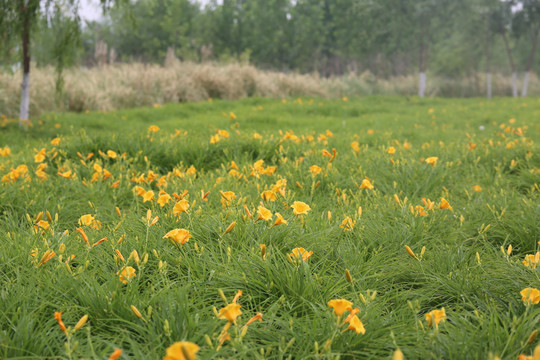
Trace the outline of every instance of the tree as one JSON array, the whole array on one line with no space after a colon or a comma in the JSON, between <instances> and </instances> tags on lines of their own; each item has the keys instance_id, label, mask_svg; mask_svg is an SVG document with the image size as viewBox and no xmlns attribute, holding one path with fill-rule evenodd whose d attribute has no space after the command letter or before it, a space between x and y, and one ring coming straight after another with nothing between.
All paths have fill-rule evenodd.
<instances>
[{"instance_id":1,"label":"tree","mask_svg":"<svg viewBox=\"0 0 540 360\"><path fill-rule=\"evenodd\" d=\"M1 25L2 37L8 42L12 42L15 36L21 36L22 56L21 60L23 72L23 79L21 85L20 120L20 125L25 128L28 126L29 110L30 64L30 38L33 25L35 25L40 8L40 0L22 0L12 1L6 0L1 3L1 8L4 20Z\"/></svg>"},{"instance_id":2,"label":"tree","mask_svg":"<svg viewBox=\"0 0 540 360\"><path fill-rule=\"evenodd\" d=\"M173 49L176 56L185 59L193 59L197 58L196 40L193 35L194 29L194 21L199 11L199 7L188 0L139 0L132 3L130 7L117 9L110 12L110 21L105 22L106 26L97 38L121 54L121 58L128 60L134 59L142 61L162 62L166 56L168 49Z\"/></svg>"},{"instance_id":3,"label":"tree","mask_svg":"<svg viewBox=\"0 0 540 360\"><path fill-rule=\"evenodd\" d=\"M500 26L498 23L498 14L499 0L481 0L481 14L484 15L486 25L485 36L486 40L485 51L485 56L486 66L485 64L486 78L487 98L492 99L492 84L491 61L493 42L493 34L499 33Z\"/></svg>"},{"instance_id":4,"label":"tree","mask_svg":"<svg viewBox=\"0 0 540 360\"><path fill-rule=\"evenodd\" d=\"M54 15L48 18L53 23L64 20L67 16L70 20L71 26L62 30L63 37L56 48L57 56L57 70L60 74L64 64L64 48L77 42L78 34L74 29L79 29L80 21L78 14L79 0L0 0L0 37L8 46L4 50L11 51L16 38L20 36L20 48L23 77L21 85L21 94L19 124L21 128L27 129L29 121L31 54L30 50L33 32L37 25L43 9L48 14L53 11ZM108 9L117 3L128 2L128 0L100 0L103 10ZM61 83L58 79L57 86Z\"/></svg>"},{"instance_id":5,"label":"tree","mask_svg":"<svg viewBox=\"0 0 540 360\"><path fill-rule=\"evenodd\" d=\"M377 28L387 27L386 37L393 39L389 43L400 43L407 44L411 50L416 48L418 59L418 71L419 75L418 92L419 97L425 97L427 77L426 73L428 66L432 46L436 39L443 41L447 39L438 39L442 33L450 28L449 25L459 12L465 7L466 1L462 0L418 0L414 1L400 0L381 0L372 5L372 13L371 18L384 19L386 20L377 22Z\"/></svg>"},{"instance_id":6,"label":"tree","mask_svg":"<svg viewBox=\"0 0 540 360\"><path fill-rule=\"evenodd\" d=\"M540 0L519 0L513 1L514 8L519 9L514 13L513 30L518 39L521 35L529 33L531 42L531 50L527 61L524 78L521 96L523 97L527 96L528 82L536 50L540 28ZM517 89L515 96L517 96Z\"/></svg>"},{"instance_id":7,"label":"tree","mask_svg":"<svg viewBox=\"0 0 540 360\"><path fill-rule=\"evenodd\" d=\"M319 0L299 0L291 10L292 34L292 41L289 49L292 66L304 71L309 71L318 70L318 61L321 55L326 33L322 25L323 19L323 9Z\"/></svg>"},{"instance_id":8,"label":"tree","mask_svg":"<svg viewBox=\"0 0 540 360\"><path fill-rule=\"evenodd\" d=\"M279 68L290 61L286 50L290 49L291 34L290 23L288 18L290 1L286 0L251 0L245 6L245 17L244 21L250 31L245 34L246 40L244 44L244 49L250 51L250 58L259 64L265 66L271 66L275 68Z\"/></svg>"},{"instance_id":9,"label":"tree","mask_svg":"<svg viewBox=\"0 0 540 360\"><path fill-rule=\"evenodd\" d=\"M438 48L435 50L437 59L444 58L448 64L445 70L449 76L461 76L465 73L469 74L478 70L481 66L482 59L485 61L485 65L484 70L486 74L486 96L488 99L492 97L492 58L494 43L494 39L493 34L499 32L493 18L497 11L500 0L471 0L462 4L462 7L452 20L450 29L450 33L443 34L442 38L437 39L436 44Z\"/></svg>"},{"instance_id":10,"label":"tree","mask_svg":"<svg viewBox=\"0 0 540 360\"><path fill-rule=\"evenodd\" d=\"M512 3L508 2L499 2L499 5L493 13L492 12L491 20L497 32L503 39L508 60L511 69L512 75L512 93L513 97L518 97L517 82L517 71L509 41L508 33L512 30L513 15L512 10Z\"/></svg>"},{"instance_id":11,"label":"tree","mask_svg":"<svg viewBox=\"0 0 540 360\"><path fill-rule=\"evenodd\" d=\"M216 53L226 57L232 56L238 58L243 54L246 49L247 34L251 31L246 25L246 20L247 0L223 0L221 4L216 0L211 0L206 7L206 24L208 28L206 32L206 41L211 44Z\"/></svg>"}]
</instances>

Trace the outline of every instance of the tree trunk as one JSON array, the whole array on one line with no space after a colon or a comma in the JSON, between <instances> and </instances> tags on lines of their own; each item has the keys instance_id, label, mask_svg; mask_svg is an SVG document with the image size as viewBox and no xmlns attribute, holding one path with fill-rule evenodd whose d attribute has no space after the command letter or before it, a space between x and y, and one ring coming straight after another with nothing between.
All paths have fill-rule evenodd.
<instances>
[{"instance_id":1,"label":"tree trunk","mask_svg":"<svg viewBox=\"0 0 540 360\"><path fill-rule=\"evenodd\" d=\"M526 71L523 82L522 92L521 96L524 97L526 97L527 96L528 84L530 73L529 71Z\"/></svg>"},{"instance_id":2,"label":"tree trunk","mask_svg":"<svg viewBox=\"0 0 540 360\"><path fill-rule=\"evenodd\" d=\"M518 97L517 79L517 74L518 73L514 72L512 74L512 93L513 97Z\"/></svg>"},{"instance_id":3,"label":"tree trunk","mask_svg":"<svg viewBox=\"0 0 540 360\"><path fill-rule=\"evenodd\" d=\"M512 72L512 91L513 97L517 97L518 96L517 87L517 75L515 65L513 59L512 53L511 53L508 41L505 30L501 28L501 34L503 38L505 45L506 50Z\"/></svg>"},{"instance_id":4,"label":"tree trunk","mask_svg":"<svg viewBox=\"0 0 540 360\"><path fill-rule=\"evenodd\" d=\"M490 99L492 98L492 76L490 72L488 72L487 75L487 98Z\"/></svg>"},{"instance_id":5,"label":"tree trunk","mask_svg":"<svg viewBox=\"0 0 540 360\"><path fill-rule=\"evenodd\" d=\"M419 94L418 92L419 97L423 98L425 96L426 80L426 73L424 72L420 72L419 77Z\"/></svg>"},{"instance_id":6,"label":"tree trunk","mask_svg":"<svg viewBox=\"0 0 540 360\"><path fill-rule=\"evenodd\" d=\"M419 39L419 85L418 96L421 98L425 97L426 79L425 67L424 62L425 62L424 55L424 45L425 25L423 19L423 15L420 15L420 19L421 31Z\"/></svg>"},{"instance_id":7,"label":"tree trunk","mask_svg":"<svg viewBox=\"0 0 540 360\"><path fill-rule=\"evenodd\" d=\"M524 78L521 97L525 97L527 96L528 84L530 73L536 50L538 39L539 29L534 29L533 42L532 50L531 51L527 64L526 72Z\"/></svg>"},{"instance_id":8,"label":"tree trunk","mask_svg":"<svg viewBox=\"0 0 540 360\"><path fill-rule=\"evenodd\" d=\"M30 24L31 10L23 5L22 11L23 21L22 37L23 69L23 78L21 86L20 120L19 125L22 129L27 129L29 122L29 106L30 96L29 92L30 88Z\"/></svg>"}]
</instances>

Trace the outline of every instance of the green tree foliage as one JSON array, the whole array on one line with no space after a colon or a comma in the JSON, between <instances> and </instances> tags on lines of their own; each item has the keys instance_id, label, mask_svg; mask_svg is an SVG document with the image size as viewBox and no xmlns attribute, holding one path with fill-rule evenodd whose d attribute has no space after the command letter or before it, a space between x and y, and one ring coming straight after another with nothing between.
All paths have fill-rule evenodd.
<instances>
[{"instance_id":1,"label":"green tree foliage","mask_svg":"<svg viewBox=\"0 0 540 360\"><path fill-rule=\"evenodd\" d=\"M50 40L44 43L39 42L36 48L43 50L41 54L42 59L50 56L49 62L54 62L58 74L56 83L57 91L61 91L63 82L61 73L64 66L73 62L75 49L79 43L80 33L79 0L0 0L0 37L4 45L0 45L0 50L7 54L4 58L9 61L15 58L18 52L23 75L21 88L20 125L25 128L28 126L29 118L30 88L31 47L35 40L36 34L41 34L41 38ZM128 0L99 0L104 10ZM39 27L41 31L35 32Z\"/></svg>"},{"instance_id":2,"label":"green tree foliage","mask_svg":"<svg viewBox=\"0 0 540 360\"><path fill-rule=\"evenodd\" d=\"M81 21L56 9L45 16L38 11L34 27L39 25L39 36L34 30L33 52L37 65L52 64L61 68L77 60L82 64L95 65L95 50L97 42L103 42L118 54L117 59L124 61L163 62L171 50L179 60L205 61L247 60L260 67L288 71L317 72L324 76L367 71L380 78L422 72L447 76L471 76L479 71L517 74L522 71L540 71L540 65L531 60L537 51L535 37L540 27L540 0L254 0L209 0L203 5L198 0L122 0L131 6L113 10L99 22L87 23L79 35ZM17 1L0 0L4 16L0 17L2 57L3 64L11 64L15 53L21 52L20 32L13 36L16 27L5 26L17 19ZM79 0L19 0L53 5L58 2L77 5ZM82 56L76 47L61 44L82 43ZM102 0L102 6L109 7L117 2Z\"/></svg>"},{"instance_id":3,"label":"green tree foliage","mask_svg":"<svg viewBox=\"0 0 540 360\"><path fill-rule=\"evenodd\" d=\"M199 7L186 0L140 0L128 8L121 8L111 11L109 25L102 33L95 34L97 39L105 40L107 44L118 52L123 60L156 61L162 61L165 57L169 47L173 48L177 56L183 59L193 59L197 57L194 45L195 22L199 14Z\"/></svg>"}]
</instances>

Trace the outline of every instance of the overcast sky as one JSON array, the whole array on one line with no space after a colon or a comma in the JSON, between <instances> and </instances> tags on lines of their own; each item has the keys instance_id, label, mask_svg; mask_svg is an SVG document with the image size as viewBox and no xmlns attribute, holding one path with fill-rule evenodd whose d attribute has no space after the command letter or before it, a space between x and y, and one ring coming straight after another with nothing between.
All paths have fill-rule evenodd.
<instances>
[{"instance_id":1,"label":"overcast sky","mask_svg":"<svg viewBox=\"0 0 540 360\"><path fill-rule=\"evenodd\" d=\"M100 19L102 15L101 10L99 4L99 0L81 0L81 9L80 13L82 18L86 20L96 20ZM210 0L199 0L198 2L204 5Z\"/></svg>"},{"instance_id":2,"label":"overcast sky","mask_svg":"<svg viewBox=\"0 0 540 360\"><path fill-rule=\"evenodd\" d=\"M83 19L93 21L91 20L96 20L100 19L102 15L101 10L99 4L99 0L81 0L81 11L80 13ZM206 5L210 0L199 0L197 1L203 5ZM521 8L521 3L519 6L513 9L515 11Z\"/></svg>"},{"instance_id":3,"label":"overcast sky","mask_svg":"<svg viewBox=\"0 0 540 360\"><path fill-rule=\"evenodd\" d=\"M88 20L96 20L100 18L101 16L101 11L98 4L98 0L81 0L81 9L80 14L83 19Z\"/></svg>"}]
</instances>

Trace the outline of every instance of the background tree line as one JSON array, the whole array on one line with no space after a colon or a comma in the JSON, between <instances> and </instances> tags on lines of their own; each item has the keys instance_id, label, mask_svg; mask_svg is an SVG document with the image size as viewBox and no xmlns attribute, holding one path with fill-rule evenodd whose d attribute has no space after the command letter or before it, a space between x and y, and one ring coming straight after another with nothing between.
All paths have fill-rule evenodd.
<instances>
[{"instance_id":1,"label":"background tree line","mask_svg":"<svg viewBox=\"0 0 540 360\"><path fill-rule=\"evenodd\" d=\"M96 47L104 43L117 61L137 61L162 63L171 51L181 60L203 61L208 60L248 60L259 67L287 71L318 72L324 75L337 75L352 71L369 71L380 78L426 71L442 75L458 76L480 71L516 72L525 70L538 33L540 22L540 0L270 0L212 0L204 6L194 0L131 0L131 5L113 9L101 21L88 23L81 29L79 50L75 55L72 48L62 48L58 44L63 43L73 19L64 16L63 21L53 21L52 17L62 18L60 11L47 15L41 14L33 44L34 61L39 65L54 64L59 51L69 52L69 60L85 65L96 65ZM531 63L532 70L539 70L539 63Z\"/></svg>"},{"instance_id":2,"label":"background tree line","mask_svg":"<svg viewBox=\"0 0 540 360\"><path fill-rule=\"evenodd\" d=\"M171 50L179 59L198 61L240 59L248 60L259 67L286 71L317 72L325 76L342 74L351 71L369 71L379 78L427 71L441 75L461 76L480 71L487 72L493 71L515 73L531 69L537 71L540 67L533 60L540 22L540 1L534 0L509 1L497 0L240 0L212 0L204 7L196 1L182 0L137 0L129 7L119 8L111 12L104 21L88 24L82 35L84 49L79 60L87 65L95 63L94 55L97 42L103 42L117 54L116 58L121 61L163 62Z\"/></svg>"},{"instance_id":3,"label":"background tree line","mask_svg":"<svg viewBox=\"0 0 540 360\"><path fill-rule=\"evenodd\" d=\"M116 8L100 21L87 23L79 34L74 34L73 19L65 16L59 21L63 14L58 10L51 14L41 14L33 44L34 61L39 65L54 64L60 50L68 53L68 61L88 65L97 64L96 47L105 43L117 61L163 62L169 49L180 59L193 61L245 59L260 67L287 71L318 72L324 75L337 75L352 71L368 70L376 76L381 77L409 74L418 70L451 76L459 76L478 71L505 71L514 72L526 70L532 47L536 43L540 18L540 1L533 0L286 0L212 0L205 6L194 0L132 0L130 6ZM73 47L60 47L67 36L79 36L81 46L75 54ZM539 64L532 62L532 70L538 70Z\"/></svg>"},{"instance_id":4,"label":"background tree line","mask_svg":"<svg viewBox=\"0 0 540 360\"><path fill-rule=\"evenodd\" d=\"M491 72L508 73L513 76L513 95L518 96L518 76L523 76L521 95L526 96L530 71L539 71L540 65L534 61L540 27L540 0L211 0L204 5L194 0L98 0L106 13L101 21L83 23L80 17L80 0L0 0L0 66L9 69L23 68L24 78L29 74L31 62L38 66L53 65L58 69L57 90L62 90L62 68L74 64L91 66L113 61L162 63L167 59L198 61L247 61L261 68L284 71L315 72L325 76L340 75L350 72L362 73L367 71L379 78L419 73L418 94L424 96L427 73L455 78L487 73L487 96L491 97ZM23 110L24 95L21 104L21 118L27 118ZM26 88L23 80L23 96Z\"/></svg>"}]
</instances>

